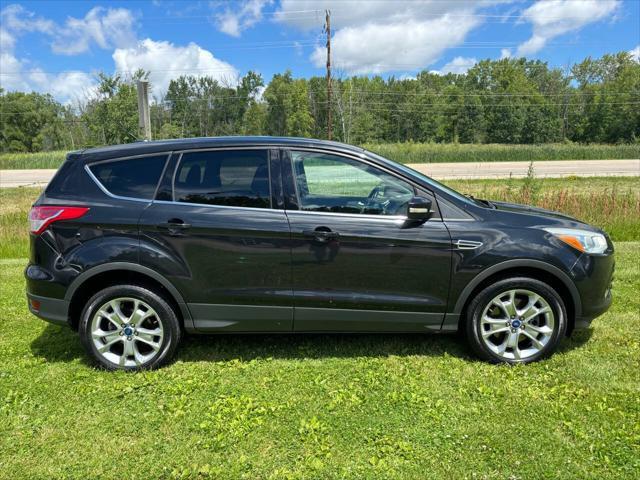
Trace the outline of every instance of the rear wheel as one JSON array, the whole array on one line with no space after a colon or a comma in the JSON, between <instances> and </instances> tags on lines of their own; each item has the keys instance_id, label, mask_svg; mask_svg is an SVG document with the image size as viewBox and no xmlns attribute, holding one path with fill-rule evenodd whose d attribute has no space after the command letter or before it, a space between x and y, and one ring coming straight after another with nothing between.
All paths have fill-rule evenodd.
<instances>
[{"instance_id":1,"label":"rear wheel","mask_svg":"<svg viewBox=\"0 0 640 480\"><path fill-rule=\"evenodd\" d=\"M134 285L109 287L97 293L87 302L81 318L79 332L84 347L100 366L108 369L137 370L157 368L172 357L180 340L180 326L174 310L160 295L148 289Z\"/></svg>"},{"instance_id":2,"label":"rear wheel","mask_svg":"<svg viewBox=\"0 0 640 480\"><path fill-rule=\"evenodd\" d=\"M495 363L529 363L547 357L555 351L566 331L566 309L560 296L548 285L538 280L527 278L512 278L500 281L482 290L471 303L467 310L466 336L471 347L482 359Z\"/></svg>"}]
</instances>

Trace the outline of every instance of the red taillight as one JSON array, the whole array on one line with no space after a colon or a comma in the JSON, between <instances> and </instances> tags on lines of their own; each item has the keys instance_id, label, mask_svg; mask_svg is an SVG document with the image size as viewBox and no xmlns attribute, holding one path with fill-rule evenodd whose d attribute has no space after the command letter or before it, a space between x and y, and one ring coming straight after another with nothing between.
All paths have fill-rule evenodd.
<instances>
[{"instance_id":1,"label":"red taillight","mask_svg":"<svg viewBox=\"0 0 640 480\"><path fill-rule=\"evenodd\" d=\"M84 207L56 206L33 206L29 212L30 232L38 235L44 231L49 225L57 221L75 219L82 217L90 208Z\"/></svg>"}]
</instances>

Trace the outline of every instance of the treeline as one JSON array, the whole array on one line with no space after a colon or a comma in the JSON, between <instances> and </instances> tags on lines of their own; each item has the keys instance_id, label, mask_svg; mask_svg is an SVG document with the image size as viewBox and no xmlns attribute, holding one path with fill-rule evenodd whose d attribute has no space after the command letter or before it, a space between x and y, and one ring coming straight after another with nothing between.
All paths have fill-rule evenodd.
<instances>
[{"instance_id":1,"label":"treeline","mask_svg":"<svg viewBox=\"0 0 640 480\"><path fill-rule=\"evenodd\" d=\"M325 78L295 79L290 72L274 75L266 87L260 75L250 71L235 85L225 85L209 77L182 76L171 81L166 93L151 105L153 138L165 138L248 134L298 136L326 138L328 108L332 111L333 138L353 144L399 142L538 144L556 142L603 143L632 143L640 140L640 64L624 51L597 59L588 58L565 71L549 67L545 62L519 59L483 60L463 74L439 74L423 71L414 78L351 77L335 78L332 83L333 97L329 106ZM100 75L98 87L92 96L74 107L61 105L50 96L34 93L0 92L2 151L38 151L130 142L139 138L135 81L148 75L140 71L131 77Z\"/></svg>"}]
</instances>

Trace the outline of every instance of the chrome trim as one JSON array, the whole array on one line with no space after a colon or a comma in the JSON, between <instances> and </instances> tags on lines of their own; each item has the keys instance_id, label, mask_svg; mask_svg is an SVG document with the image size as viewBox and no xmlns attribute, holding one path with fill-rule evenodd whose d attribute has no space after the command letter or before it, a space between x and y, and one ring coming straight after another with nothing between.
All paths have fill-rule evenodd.
<instances>
[{"instance_id":1,"label":"chrome trim","mask_svg":"<svg viewBox=\"0 0 640 480\"><path fill-rule=\"evenodd\" d=\"M354 218L362 218L386 221L397 221L401 220L403 222L407 220L407 216L389 215L388 216L382 215L361 214L353 213L327 212L316 211L302 210L287 210L283 210L289 215L301 214L308 215L333 216L349 217Z\"/></svg>"},{"instance_id":2,"label":"chrome trim","mask_svg":"<svg viewBox=\"0 0 640 480\"><path fill-rule=\"evenodd\" d=\"M359 156L341 151L337 152L329 149L309 147L287 147L289 154L289 160L292 165L293 172L293 160L292 151L304 151L326 153L339 157L343 157L366 164L371 167L382 171L387 174L408 184L414 189L414 196L417 190L427 190L427 195L431 195L437 203L436 195L430 190L401 175L396 172L378 164L367 157L365 153L361 153ZM288 212L295 212L311 214L317 214L347 216L358 218L370 218L379 219L383 218L399 220L407 221L407 216L391 216L359 214L355 214L335 212L319 212L302 210L299 205L299 210L284 210ZM294 177L294 187L299 204L300 200L297 183ZM429 221L442 221L440 212L438 208L439 218Z\"/></svg>"},{"instance_id":3,"label":"chrome trim","mask_svg":"<svg viewBox=\"0 0 640 480\"><path fill-rule=\"evenodd\" d=\"M111 158L85 164L84 168L90 177L103 193L112 198L123 200L151 203L156 194L170 158L173 152L170 151L166 152L159 152L153 153ZM114 194L107 190L93 173L90 168L95 165L99 165L105 163L122 161L141 158L154 157L159 157L165 155L165 162L160 177L157 182L154 191L154 196L150 199L144 199L133 197L122 196Z\"/></svg>"},{"instance_id":4,"label":"chrome trim","mask_svg":"<svg viewBox=\"0 0 640 480\"><path fill-rule=\"evenodd\" d=\"M203 205L201 204L186 202L180 202L175 200L175 179L181 165L184 153L198 153L212 151L221 151L219 150L227 151L231 150L235 151L240 150L264 150L267 154L268 177L269 189L269 201L270 205L268 209L273 211L273 197L271 177L271 159L269 149L262 146L251 146L247 147L221 147L202 149L196 149L177 151L172 153L180 153L174 169L172 179L171 187L172 191L171 193L173 202L176 203L181 203L195 205ZM228 206L231 208L238 208L260 210L266 210L264 209L249 207L236 207ZM216 205L208 205L212 207Z\"/></svg>"},{"instance_id":5,"label":"chrome trim","mask_svg":"<svg viewBox=\"0 0 640 480\"><path fill-rule=\"evenodd\" d=\"M150 203L154 200L151 199L147 200L138 198L122 196L116 195L108 191L95 176L91 171L88 163L83 167L90 177L103 193L112 198L122 200L133 201L145 203Z\"/></svg>"},{"instance_id":6,"label":"chrome trim","mask_svg":"<svg viewBox=\"0 0 640 480\"><path fill-rule=\"evenodd\" d=\"M460 239L454 242L453 241L453 245L457 247L459 249L476 249L482 246L483 244L482 242L467 240Z\"/></svg>"}]
</instances>

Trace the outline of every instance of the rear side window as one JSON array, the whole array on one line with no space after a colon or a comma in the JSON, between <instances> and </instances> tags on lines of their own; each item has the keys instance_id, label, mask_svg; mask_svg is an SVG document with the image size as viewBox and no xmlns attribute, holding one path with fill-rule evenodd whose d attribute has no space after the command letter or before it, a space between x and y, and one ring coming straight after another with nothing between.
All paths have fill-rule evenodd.
<instances>
[{"instance_id":1,"label":"rear side window","mask_svg":"<svg viewBox=\"0 0 640 480\"><path fill-rule=\"evenodd\" d=\"M212 151L187 153L183 154L174 179L174 199L178 202L184 202L215 205L260 208L271 208L271 199L269 177L268 155L266 150L230 150L228 151Z\"/></svg>"},{"instance_id":2,"label":"rear side window","mask_svg":"<svg viewBox=\"0 0 640 480\"><path fill-rule=\"evenodd\" d=\"M168 156L162 155L102 162L88 166L92 173L103 187L111 194L126 197L144 199L152 199Z\"/></svg>"}]
</instances>

